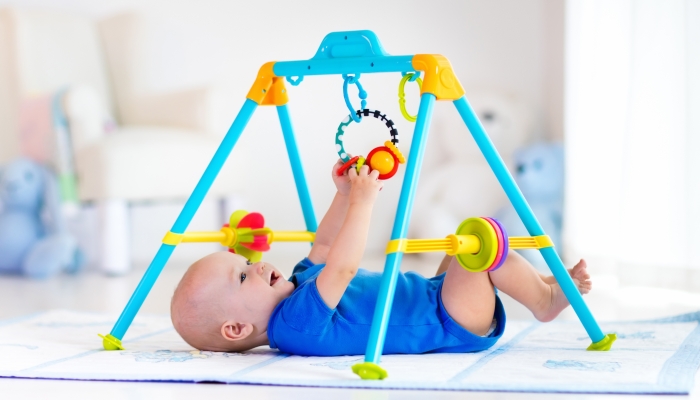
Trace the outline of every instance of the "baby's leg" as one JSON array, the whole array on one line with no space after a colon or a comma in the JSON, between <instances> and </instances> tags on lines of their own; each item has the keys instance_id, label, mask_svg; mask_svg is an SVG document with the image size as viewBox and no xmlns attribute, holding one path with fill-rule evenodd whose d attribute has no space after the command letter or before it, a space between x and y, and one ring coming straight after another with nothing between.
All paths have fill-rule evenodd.
<instances>
[{"instance_id":1,"label":"baby's leg","mask_svg":"<svg viewBox=\"0 0 700 400\"><path fill-rule=\"evenodd\" d=\"M460 266L454 257L448 257L451 259L443 285L442 297L446 310L454 320L474 334L486 333L492 321L495 304L494 286L527 307L539 321L548 322L555 318L569 303L559 285L553 277L542 277L531 264L516 252L510 251L503 265L497 271L475 273L469 272ZM580 292L586 295L591 289L591 284L585 263L582 259L576 266L569 271Z\"/></svg>"},{"instance_id":2,"label":"baby's leg","mask_svg":"<svg viewBox=\"0 0 700 400\"><path fill-rule=\"evenodd\" d=\"M492 323L495 309L495 295L494 288L488 273L473 273L466 270L456 261L455 257L446 257L443 263L450 258L442 288L441 295L443 303L448 314L460 325L475 335L483 335L487 333ZM445 266L441 263L441 269Z\"/></svg>"},{"instance_id":3,"label":"baby's leg","mask_svg":"<svg viewBox=\"0 0 700 400\"><path fill-rule=\"evenodd\" d=\"M549 283L547 279L543 279L531 264L516 252L510 251L504 264L497 270L488 273L493 283L497 288L510 296L528 308L539 321L548 322L555 318L569 303L559 285L556 281ZM581 262L582 270L585 274L585 263Z\"/></svg>"}]
</instances>

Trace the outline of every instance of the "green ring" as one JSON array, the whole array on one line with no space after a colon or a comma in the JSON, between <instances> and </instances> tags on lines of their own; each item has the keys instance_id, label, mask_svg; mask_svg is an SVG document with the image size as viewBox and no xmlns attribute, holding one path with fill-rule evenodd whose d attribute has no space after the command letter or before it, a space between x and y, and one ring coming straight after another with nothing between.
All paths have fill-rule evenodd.
<instances>
[{"instance_id":1,"label":"green ring","mask_svg":"<svg viewBox=\"0 0 700 400\"><path fill-rule=\"evenodd\" d=\"M350 160L350 158L344 148L343 137L345 128L353 122L354 122L351 116L352 115L348 115L339 125L336 132L335 139L336 149L339 157L344 163Z\"/></svg>"},{"instance_id":2,"label":"green ring","mask_svg":"<svg viewBox=\"0 0 700 400\"><path fill-rule=\"evenodd\" d=\"M478 237L481 243L481 247L479 252L475 254L457 254L456 257L462 267L471 272L481 272L487 270L493 263L497 255L498 247L498 239L497 234L492 225L487 221L481 218L469 218L462 222L456 231L456 235L474 235Z\"/></svg>"}]
</instances>

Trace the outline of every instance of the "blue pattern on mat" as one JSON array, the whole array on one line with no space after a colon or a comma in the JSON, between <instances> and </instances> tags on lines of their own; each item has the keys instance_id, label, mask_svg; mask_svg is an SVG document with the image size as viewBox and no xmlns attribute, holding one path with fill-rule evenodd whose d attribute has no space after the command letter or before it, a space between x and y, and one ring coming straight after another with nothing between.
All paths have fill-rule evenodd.
<instances>
[{"instance_id":1,"label":"blue pattern on mat","mask_svg":"<svg viewBox=\"0 0 700 400\"><path fill-rule=\"evenodd\" d=\"M565 369L583 371L595 371L614 372L621 368L621 364L617 362L590 362L574 360L563 360L559 361L555 360L548 360L542 365L546 368L553 369Z\"/></svg>"}]
</instances>

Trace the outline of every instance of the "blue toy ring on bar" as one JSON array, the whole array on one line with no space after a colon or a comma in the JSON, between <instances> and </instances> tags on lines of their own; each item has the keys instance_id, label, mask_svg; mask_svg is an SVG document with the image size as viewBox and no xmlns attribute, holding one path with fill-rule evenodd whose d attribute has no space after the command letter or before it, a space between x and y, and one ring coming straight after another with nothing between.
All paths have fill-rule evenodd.
<instances>
[{"instance_id":1,"label":"blue toy ring on bar","mask_svg":"<svg viewBox=\"0 0 700 400\"><path fill-rule=\"evenodd\" d=\"M351 103L349 99L348 92L348 83L354 84L357 86L359 93L359 97L361 100L361 105L360 110L366 109L366 101L367 95L359 81L360 74L355 74L355 76L349 76L343 73L344 82L343 89L344 99L350 113L352 120L359 123L361 120L361 115L357 114Z\"/></svg>"},{"instance_id":2,"label":"blue toy ring on bar","mask_svg":"<svg viewBox=\"0 0 700 400\"><path fill-rule=\"evenodd\" d=\"M348 83L353 84L355 84L359 79L361 75L360 73L353 74L355 75L350 76L347 74L341 74L341 75L344 80L348 80Z\"/></svg>"}]
</instances>

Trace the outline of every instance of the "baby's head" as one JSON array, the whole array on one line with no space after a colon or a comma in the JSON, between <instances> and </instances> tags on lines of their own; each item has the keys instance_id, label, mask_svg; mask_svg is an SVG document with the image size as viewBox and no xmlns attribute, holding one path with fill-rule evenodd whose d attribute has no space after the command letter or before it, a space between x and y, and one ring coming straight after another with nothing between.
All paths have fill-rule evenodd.
<instances>
[{"instance_id":1,"label":"baby's head","mask_svg":"<svg viewBox=\"0 0 700 400\"><path fill-rule=\"evenodd\" d=\"M171 302L171 318L175 328L185 341L197 349L215 351L242 351L267 343L267 323L275 307L294 291L294 284L284 279L281 273L270 264L263 262L251 263L245 258L239 255L227 252L219 252L207 256L194 263L187 271L176 289Z\"/></svg>"}]
</instances>

